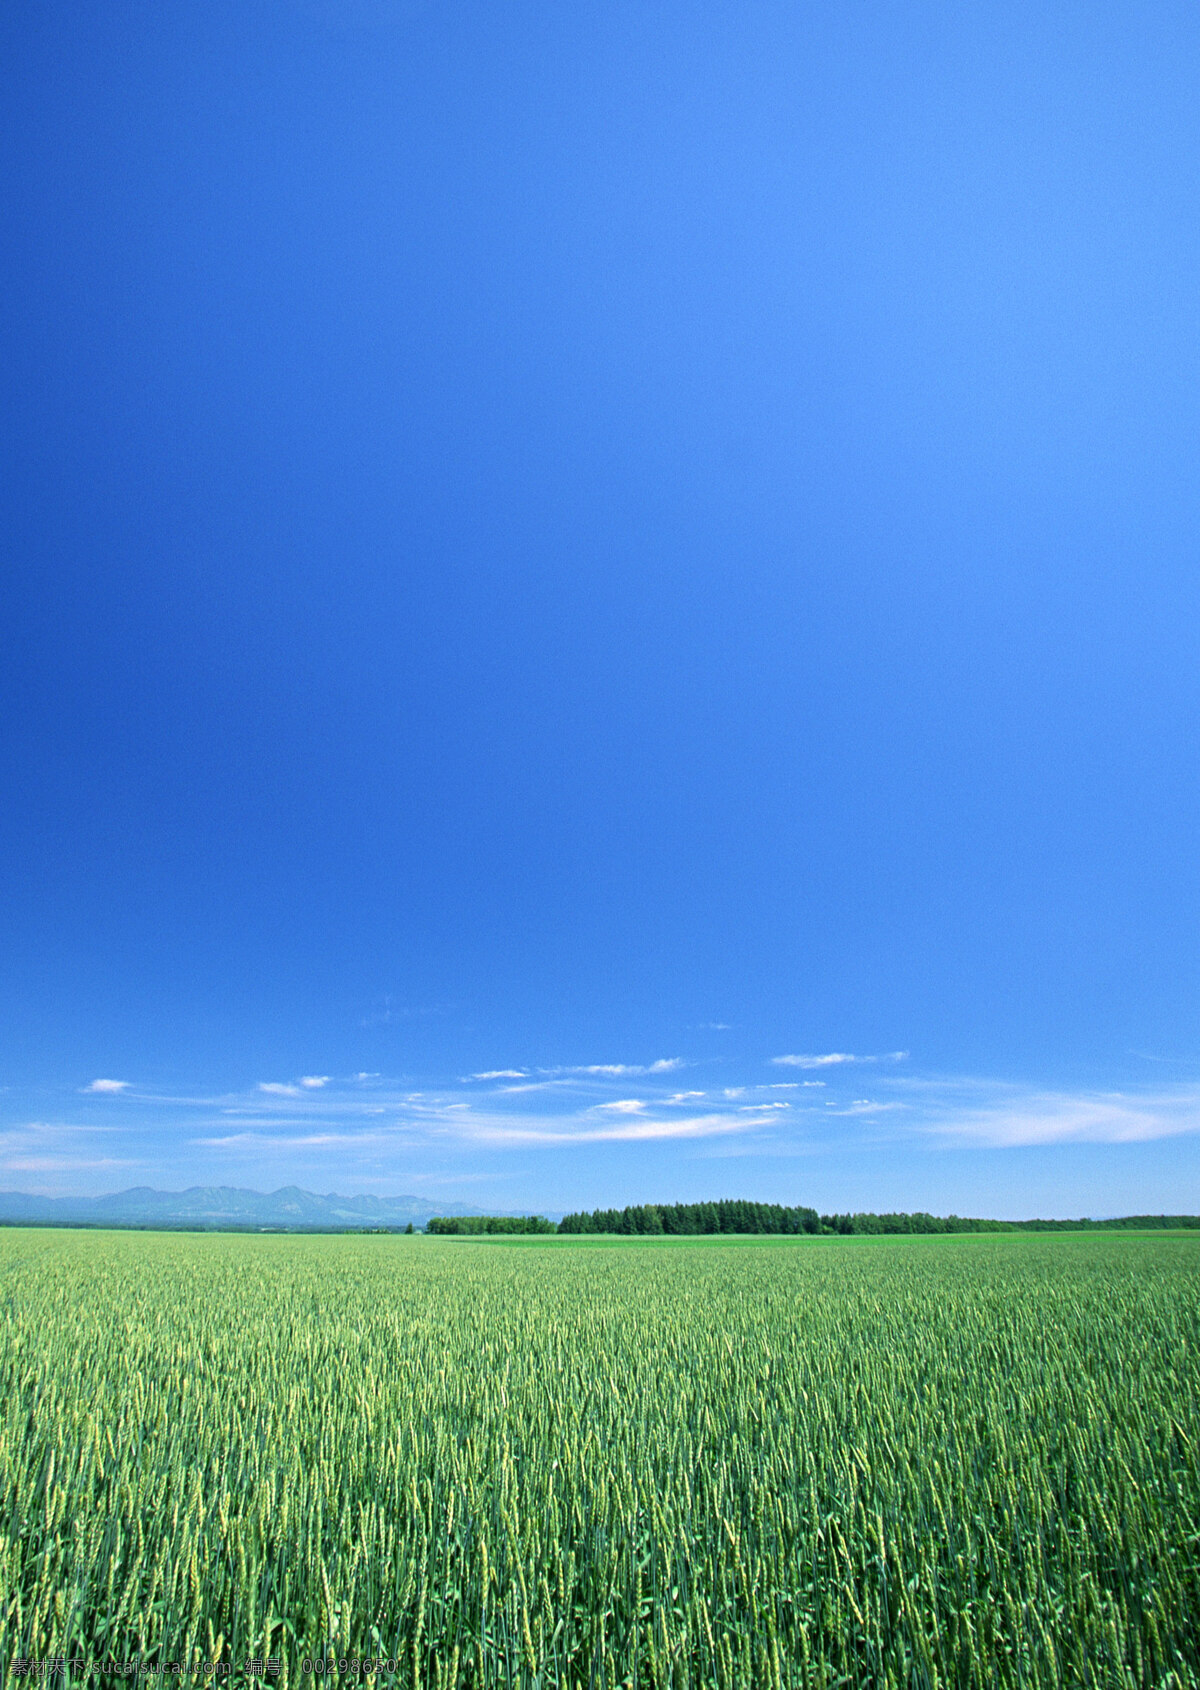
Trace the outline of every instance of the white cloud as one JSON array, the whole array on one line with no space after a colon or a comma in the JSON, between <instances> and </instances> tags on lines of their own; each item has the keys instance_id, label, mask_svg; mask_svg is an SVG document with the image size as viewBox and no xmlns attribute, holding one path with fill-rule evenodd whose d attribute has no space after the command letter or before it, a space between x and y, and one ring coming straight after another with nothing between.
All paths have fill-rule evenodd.
<instances>
[{"instance_id":1,"label":"white cloud","mask_svg":"<svg viewBox=\"0 0 1200 1690\"><path fill-rule=\"evenodd\" d=\"M394 1127L341 1131L276 1132L255 1130L200 1136L191 1141L198 1146L242 1155L319 1150L338 1146L343 1151L388 1151L406 1144L412 1148L450 1140L495 1149L510 1147L568 1147L610 1142L688 1139L746 1132L763 1122L728 1115L657 1120L636 1112L617 1112L617 1118L597 1123L596 1117L540 1117L479 1114L468 1107L454 1111L449 1104Z\"/></svg>"},{"instance_id":2,"label":"white cloud","mask_svg":"<svg viewBox=\"0 0 1200 1690\"><path fill-rule=\"evenodd\" d=\"M1133 1144L1200 1132L1200 1088L1192 1086L1139 1094L1115 1092L1072 1093L1004 1088L1001 1094L984 1103L965 1101L956 1107L953 1085L947 1098L928 1100L923 1132L961 1143L1010 1148L1071 1143Z\"/></svg>"},{"instance_id":3,"label":"white cloud","mask_svg":"<svg viewBox=\"0 0 1200 1690\"><path fill-rule=\"evenodd\" d=\"M237 1133L211 1136L197 1136L190 1142L206 1148L232 1149L241 1147L256 1150L292 1150L335 1145L357 1148L387 1144L394 1141L394 1135L375 1129L335 1132L331 1130L281 1134L249 1130Z\"/></svg>"},{"instance_id":4,"label":"white cloud","mask_svg":"<svg viewBox=\"0 0 1200 1690\"><path fill-rule=\"evenodd\" d=\"M702 1138L746 1132L766 1123L767 1117L751 1120L740 1115L716 1114L662 1120L638 1114L625 1119L621 1124L601 1127L563 1122L544 1123L536 1119L476 1118L457 1123L460 1131L476 1143L497 1147L509 1145L552 1146L566 1147L606 1142L638 1142Z\"/></svg>"},{"instance_id":5,"label":"white cloud","mask_svg":"<svg viewBox=\"0 0 1200 1690\"><path fill-rule=\"evenodd\" d=\"M966 1076L913 1075L895 1053L869 1058L835 1051L803 1054L783 1066L801 1079L764 1085L757 1080L699 1091L670 1090L681 1078L659 1064L595 1064L583 1069L485 1071L486 1087L461 1087L449 1076L423 1092L405 1090L405 1080L364 1074L369 1084L351 1088L334 1077L321 1087L306 1085L320 1074L248 1086L244 1092L201 1097L160 1095L117 1080L95 1087L93 1098L124 1093L123 1105L77 1111L98 1118L96 1126L30 1125L0 1133L0 1184L115 1189L126 1172L155 1185L215 1181L236 1170L240 1181L267 1188L270 1180L325 1189L320 1180L357 1168L406 1190L408 1181L455 1164L500 1166L506 1148L552 1153L631 1146L699 1140L688 1156L805 1155L837 1150L870 1155L884 1137L892 1144L997 1151L1059 1145L1122 1145L1200 1134L1200 1082L1161 1082L1156 1073L1122 1091L1042 1086ZM827 1090L828 1097L791 1100L791 1112L762 1095L808 1087ZM820 1062L816 1072L800 1070L800 1062Z\"/></svg>"},{"instance_id":6,"label":"white cloud","mask_svg":"<svg viewBox=\"0 0 1200 1690\"><path fill-rule=\"evenodd\" d=\"M116 1139L122 1148L129 1148L130 1129L113 1126L35 1121L0 1129L0 1185L19 1177L22 1186L28 1186L25 1176L33 1175L32 1189L43 1195L95 1190L95 1176L105 1171L140 1170L146 1165L137 1156L112 1154L107 1148Z\"/></svg>"},{"instance_id":7,"label":"white cloud","mask_svg":"<svg viewBox=\"0 0 1200 1690\"><path fill-rule=\"evenodd\" d=\"M617 1077L671 1072L685 1065L681 1057L658 1059L649 1064L635 1064L615 1063L566 1066L538 1070L544 1074L558 1074Z\"/></svg>"},{"instance_id":8,"label":"white cloud","mask_svg":"<svg viewBox=\"0 0 1200 1690\"><path fill-rule=\"evenodd\" d=\"M774 1064L797 1067L808 1070L851 1064L872 1064L885 1061L902 1061L908 1057L908 1051L897 1051L880 1055L857 1055L852 1053L834 1052L819 1054L790 1054L778 1056L771 1059Z\"/></svg>"},{"instance_id":9,"label":"white cloud","mask_svg":"<svg viewBox=\"0 0 1200 1690\"><path fill-rule=\"evenodd\" d=\"M122 1080L103 1078L98 1078L82 1089L87 1093L102 1094L119 1094L128 1088L130 1082Z\"/></svg>"},{"instance_id":10,"label":"white cloud","mask_svg":"<svg viewBox=\"0 0 1200 1690\"><path fill-rule=\"evenodd\" d=\"M313 1090L322 1088L329 1083L330 1075L310 1075L301 1077L300 1085L307 1089Z\"/></svg>"},{"instance_id":11,"label":"white cloud","mask_svg":"<svg viewBox=\"0 0 1200 1690\"><path fill-rule=\"evenodd\" d=\"M80 1136L109 1138L114 1135L125 1136L131 1129L112 1125L97 1125L92 1123L50 1122L39 1120L32 1120L0 1129L0 1151L17 1143L30 1142L43 1143L64 1136L70 1141Z\"/></svg>"},{"instance_id":12,"label":"white cloud","mask_svg":"<svg viewBox=\"0 0 1200 1690\"><path fill-rule=\"evenodd\" d=\"M478 1072L464 1077L465 1080L486 1081L501 1079L527 1079L528 1070L509 1068L504 1069Z\"/></svg>"},{"instance_id":13,"label":"white cloud","mask_svg":"<svg viewBox=\"0 0 1200 1690\"><path fill-rule=\"evenodd\" d=\"M571 1082L567 1079L554 1079L528 1080L518 1084L507 1084L498 1088L499 1092L504 1095L522 1094L561 1089L565 1087L570 1087Z\"/></svg>"},{"instance_id":14,"label":"white cloud","mask_svg":"<svg viewBox=\"0 0 1200 1690\"><path fill-rule=\"evenodd\" d=\"M4 1166L12 1172L25 1173L68 1173L111 1168L138 1166L137 1162L130 1159L109 1157L85 1158L62 1155L47 1155L43 1156L13 1156L5 1159Z\"/></svg>"},{"instance_id":15,"label":"white cloud","mask_svg":"<svg viewBox=\"0 0 1200 1690\"><path fill-rule=\"evenodd\" d=\"M803 1069L812 1069L857 1062L859 1058L849 1053L832 1052L827 1054L811 1055L790 1054L778 1056L771 1059L774 1064L797 1067Z\"/></svg>"}]
</instances>

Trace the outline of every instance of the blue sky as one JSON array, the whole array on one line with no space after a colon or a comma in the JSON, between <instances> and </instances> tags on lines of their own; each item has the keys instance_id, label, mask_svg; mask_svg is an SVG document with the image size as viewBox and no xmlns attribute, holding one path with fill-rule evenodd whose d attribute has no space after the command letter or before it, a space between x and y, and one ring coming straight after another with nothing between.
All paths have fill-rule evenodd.
<instances>
[{"instance_id":1,"label":"blue sky","mask_svg":"<svg viewBox=\"0 0 1200 1690\"><path fill-rule=\"evenodd\" d=\"M820 1205L1015 1214L1200 1209L1197 440L1200 405L1200 143L1194 94L1200 19L1184 5L476 4L468 0L34 1L6 12L0 241L4 351L0 717L0 1186L67 1193L204 1182L420 1193L512 1209L740 1194Z\"/></svg>"}]
</instances>

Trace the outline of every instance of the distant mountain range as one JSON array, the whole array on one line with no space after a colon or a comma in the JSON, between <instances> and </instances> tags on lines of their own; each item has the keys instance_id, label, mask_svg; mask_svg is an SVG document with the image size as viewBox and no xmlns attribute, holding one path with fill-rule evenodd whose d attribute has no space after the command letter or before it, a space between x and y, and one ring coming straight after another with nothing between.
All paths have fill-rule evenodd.
<instances>
[{"instance_id":1,"label":"distant mountain range","mask_svg":"<svg viewBox=\"0 0 1200 1690\"><path fill-rule=\"evenodd\" d=\"M190 1188L182 1192L166 1192L143 1186L94 1198L46 1197L16 1192L0 1192L0 1224L16 1224L226 1230L280 1229L329 1231L424 1224L433 1215L474 1215L481 1211L457 1204L435 1204L424 1198L405 1195L395 1197L318 1195L290 1185L268 1194L223 1186Z\"/></svg>"}]
</instances>

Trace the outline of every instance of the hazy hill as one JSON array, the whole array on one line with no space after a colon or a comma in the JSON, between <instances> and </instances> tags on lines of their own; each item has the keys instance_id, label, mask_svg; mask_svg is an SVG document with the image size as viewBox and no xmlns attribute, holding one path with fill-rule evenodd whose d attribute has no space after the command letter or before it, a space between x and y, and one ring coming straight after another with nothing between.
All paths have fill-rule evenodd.
<instances>
[{"instance_id":1,"label":"hazy hill","mask_svg":"<svg viewBox=\"0 0 1200 1690\"><path fill-rule=\"evenodd\" d=\"M0 1192L0 1223L87 1225L125 1227L256 1228L260 1227L329 1230L379 1226L423 1225L432 1215L468 1215L480 1212L461 1205L431 1202L425 1198L407 1195L393 1197L318 1195L291 1185L270 1193L222 1186L190 1188L182 1192L165 1192L144 1186L93 1198L51 1198L16 1192Z\"/></svg>"}]
</instances>

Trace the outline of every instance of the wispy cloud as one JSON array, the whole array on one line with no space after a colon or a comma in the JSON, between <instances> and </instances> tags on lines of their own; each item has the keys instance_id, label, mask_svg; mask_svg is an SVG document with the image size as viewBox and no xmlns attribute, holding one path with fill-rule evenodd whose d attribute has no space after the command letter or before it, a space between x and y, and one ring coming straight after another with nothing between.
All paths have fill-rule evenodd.
<instances>
[{"instance_id":1,"label":"wispy cloud","mask_svg":"<svg viewBox=\"0 0 1200 1690\"><path fill-rule=\"evenodd\" d=\"M227 1149L252 1147L256 1149L289 1150L336 1145L361 1147L388 1142L392 1135L370 1130L287 1132L283 1133L249 1129L241 1132L196 1137L191 1142L202 1147Z\"/></svg>"},{"instance_id":2,"label":"wispy cloud","mask_svg":"<svg viewBox=\"0 0 1200 1690\"><path fill-rule=\"evenodd\" d=\"M517 1066L473 1072L460 1076L460 1083L507 1081L528 1082L525 1086L505 1086L506 1091L530 1090L553 1085L559 1086L573 1079L602 1081L629 1077L665 1075L686 1066L683 1057L658 1058L650 1063L629 1063L621 1062L578 1064L564 1064L534 1068Z\"/></svg>"},{"instance_id":3,"label":"wispy cloud","mask_svg":"<svg viewBox=\"0 0 1200 1690\"><path fill-rule=\"evenodd\" d=\"M801 1054L788 1054L772 1057L772 1062L777 1065L791 1066L808 1070L854 1063L861 1059L852 1054L837 1052L807 1055Z\"/></svg>"},{"instance_id":4,"label":"wispy cloud","mask_svg":"<svg viewBox=\"0 0 1200 1690\"><path fill-rule=\"evenodd\" d=\"M94 1186L97 1176L109 1171L114 1177L145 1166L137 1155L118 1153L130 1148L127 1128L86 1124L31 1121L0 1130L0 1183L6 1184L17 1175L23 1188L33 1187L43 1193ZM34 1176L31 1183L25 1176Z\"/></svg>"},{"instance_id":5,"label":"wispy cloud","mask_svg":"<svg viewBox=\"0 0 1200 1690\"><path fill-rule=\"evenodd\" d=\"M265 1189L292 1182L323 1190L332 1176L402 1190L467 1164L477 1153L527 1149L571 1153L573 1147L749 1139L780 1120L779 1112L754 1104L754 1093L738 1099L742 1109L704 1092L676 1090L680 1058L660 1058L651 1063L591 1064L549 1074L526 1068L491 1072L479 1090L448 1080L421 1088L363 1071L366 1084L319 1075L252 1082L240 1091L203 1095L131 1089L119 1123L105 1129L125 1134L117 1150L98 1139L69 1139L67 1127L28 1129L0 1141L0 1185L117 1189L117 1171L136 1176L124 1182L163 1185L232 1181Z\"/></svg>"},{"instance_id":6,"label":"wispy cloud","mask_svg":"<svg viewBox=\"0 0 1200 1690\"><path fill-rule=\"evenodd\" d=\"M258 1157L265 1153L302 1153L335 1146L343 1153L394 1150L403 1145L430 1150L455 1144L490 1149L582 1146L609 1143L681 1140L747 1133L778 1118L756 1108L751 1114L724 1112L660 1118L643 1100L621 1099L574 1115L535 1116L479 1110L468 1104L448 1102L428 1105L390 1126L348 1126L340 1130L272 1130L264 1123L238 1131L197 1136L191 1142L203 1148Z\"/></svg>"},{"instance_id":7,"label":"wispy cloud","mask_svg":"<svg viewBox=\"0 0 1200 1690\"><path fill-rule=\"evenodd\" d=\"M752 1121L738 1115L717 1113L684 1117L665 1118L631 1115L617 1123L603 1125L577 1120L474 1116L458 1121L457 1130L478 1145L498 1148L510 1145L570 1147L601 1143L641 1142L701 1138L747 1132L756 1125L765 1124L765 1118Z\"/></svg>"},{"instance_id":8,"label":"wispy cloud","mask_svg":"<svg viewBox=\"0 0 1200 1690\"><path fill-rule=\"evenodd\" d=\"M1200 1133L1200 1086L1192 1084L1145 1092L1040 1090L968 1080L920 1085L909 1103L923 1133L956 1144L1011 1148L1077 1143L1130 1144Z\"/></svg>"},{"instance_id":9,"label":"wispy cloud","mask_svg":"<svg viewBox=\"0 0 1200 1690\"><path fill-rule=\"evenodd\" d=\"M848 1103L841 1103L833 1098L825 1101L825 1109L835 1116L845 1118L876 1115L902 1110L907 1106L897 1100L881 1101L873 1099L855 1099Z\"/></svg>"},{"instance_id":10,"label":"wispy cloud","mask_svg":"<svg viewBox=\"0 0 1200 1690\"><path fill-rule=\"evenodd\" d=\"M806 1070L811 1070L855 1064L871 1064L906 1060L909 1054L906 1050L882 1054L861 1055L844 1052L832 1052L820 1054L786 1054L771 1058L773 1064L795 1067Z\"/></svg>"},{"instance_id":11,"label":"wispy cloud","mask_svg":"<svg viewBox=\"0 0 1200 1690\"><path fill-rule=\"evenodd\" d=\"M658 1059L648 1064L609 1063L578 1065L570 1065L540 1069L539 1073L551 1075L567 1075L609 1077L648 1075L672 1072L686 1065L681 1057Z\"/></svg>"},{"instance_id":12,"label":"wispy cloud","mask_svg":"<svg viewBox=\"0 0 1200 1690\"><path fill-rule=\"evenodd\" d=\"M91 1157L62 1154L12 1156L5 1157L4 1166L13 1173L53 1174L59 1176L106 1169L128 1168L139 1164L129 1159L114 1157Z\"/></svg>"},{"instance_id":13,"label":"wispy cloud","mask_svg":"<svg viewBox=\"0 0 1200 1690\"><path fill-rule=\"evenodd\" d=\"M679 1160L732 1155L763 1157L875 1154L879 1146L1003 1150L1050 1145L1135 1144L1200 1132L1200 1080L1170 1085L1151 1072L1148 1084L1109 1089L1010 1083L982 1077L913 1074L897 1054L868 1056L832 1051L796 1054L781 1065L799 1078L769 1083L763 1067L747 1072L723 1064L707 1090L678 1090L682 1058L545 1070L530 1066L477 1072L468 1086L453 1077L323 1076L246 1083L241 1091L190 1096L113 1080L73 1095L76 1121L94 1115L103 1126L29 1120L46 1106L28 1099L14 1125L0 1125L0 1185L103 1190L130 1184L243 1183L263 1188L294 1182L318 1190L340 1177L395 1190L417 1189L416 1181L481 1174L520 1181L532 1177L522 1151L570 1157L579 1146L578 1170L595 1172L627 1155L623 1176L635 1167L635 1147L679 1144ZM105 1094L125 1097L115 1108L103 1102ZM3 1098L5 1114L14 1121L13 1100Z\"/></svg>"},{"instance_id":14,"label":"wispy cloud","mask_svg":"<svg viewBox=\"0 0 1200 1690\"><path fill-rule=\"evenodd\" d=\"M459 1006L452 1003L441 1003L420 1005L400 1004L390 995L386 994L376 1000L376 1009L362 1018L361 1025L365 1028L396 1024L411 1020L450 1013Z\"/></svg>"},{"instance_id":15,"label":"wispy cloud","mask_svg":"<svg viewBox=\"0 0 1200 1690\"><path fill-rule=\"evenodd\" d=\"M97 1078L81 1090L87 1093L98 1094L118 1094L128 1089L130 1082L123 1080L104 1078Z\"/></svg>"},{"instance_id":16,"label":"wispy cloud","mask_svg":"<svg viewBox=\"0 0 1200 1690\"><path fill-rule=\"evenodd\" d=\"M527 1080L514 1084L507 1084L498 1088L501 1095L511 1095L526 1094L550 1091L559 1091L572 1086L571 1078L560 1077L540 1080Z\"/></svg>"}]
</instances>

